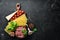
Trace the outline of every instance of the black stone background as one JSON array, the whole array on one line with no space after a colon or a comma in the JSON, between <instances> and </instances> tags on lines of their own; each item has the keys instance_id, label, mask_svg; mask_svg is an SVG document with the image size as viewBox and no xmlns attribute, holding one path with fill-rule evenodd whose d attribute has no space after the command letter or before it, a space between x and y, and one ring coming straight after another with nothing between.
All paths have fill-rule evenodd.
<instances>
[{"instance_id":1,"label":"black stone background","mask_svg":"<svg viewBox=\"0 0 60 40\"><path fill-rule=\"evenodd\" d=\"M0 0L0 40L59 40L60 38L59 39L60 35L60 2L59 4L60 1L58 0ZM37 32L30 36L24 39L19 39L15 37L13 38L9 36L5 31L4 33L4 28L5 28L8 22L5 18L6 16L10 14L16 10L15 8L15 4L19 2L20 4L21 2L21 9L25 11L27 14L29 20L34 23L36 27L38 30Z\"/></svg>"}]
</instances>

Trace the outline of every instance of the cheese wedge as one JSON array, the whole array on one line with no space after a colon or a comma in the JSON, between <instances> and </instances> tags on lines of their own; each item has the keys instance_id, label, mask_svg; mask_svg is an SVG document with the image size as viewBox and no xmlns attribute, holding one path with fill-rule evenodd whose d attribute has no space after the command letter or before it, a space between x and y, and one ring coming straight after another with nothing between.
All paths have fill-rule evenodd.
<instances>
[{"instance_id":1,"label":"cheese wedge","mask_svg":"<svg viewBox=\"0 0 60 40\"><path fill-rule=\"evenodd\" d=\"M27 25L27 18L25 14L23 14L14 20L13 21L17 23L18 26L23 26Z\"/></svg>"},{"instance_id":2,"label":"cheese wedge","mask_svg":"<svg viewBox=\"0 0 60 40\"><path fill-rule=\"evenodd\" d=\"M11 30L8 30L8 29L10 25L9 22L8 24L5 29L4 29L6 33L10 34Z\"/></svg>"}]
</instances>

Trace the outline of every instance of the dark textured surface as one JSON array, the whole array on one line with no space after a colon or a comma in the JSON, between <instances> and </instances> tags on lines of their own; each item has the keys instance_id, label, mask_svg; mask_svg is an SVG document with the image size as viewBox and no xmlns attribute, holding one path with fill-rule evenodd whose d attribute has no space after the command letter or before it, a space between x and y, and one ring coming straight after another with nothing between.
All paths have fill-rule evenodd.
<instances>
[{"instance_id":1,"label":"dark textured surface","mask_svg":"<svg viewBox=\"0 0 60 40\"><path fill-rule=\"evenodd\" d=\"M7 23L8 22L5 18L6 15L10 14L16 10L15 8L15 4L18 2L22 4L21 5L22 10L24 10L27 14L29 20L34 23L38 30L38 31L29 37L28 37L25 39L20 39L22 40L59 40L59 35L60 37L59 33L60 35L59 31L60 33L59 29L60 31L60 17L59 19L60 15L60 2L59 4L60 1L58 0L5 0L7 1L3 0L0 0L0 40L21 40L19 39L14 37L15 38L10 37L7 33L4 32L4 28L6 27Z\"/></svg>"}]
</instances>

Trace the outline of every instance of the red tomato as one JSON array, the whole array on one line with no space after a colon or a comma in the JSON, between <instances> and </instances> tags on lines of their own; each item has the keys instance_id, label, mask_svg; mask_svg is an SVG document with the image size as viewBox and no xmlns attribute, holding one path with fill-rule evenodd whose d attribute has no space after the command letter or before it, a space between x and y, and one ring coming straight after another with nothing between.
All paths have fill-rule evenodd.
<instances>
[{"instance_id":1,"label":"red tomato","mask_svg":"<svg viewBox=\"0 0 60 40\"><path fill-rule=\"evenodd\" d=\"M24 11L21 12L24 13Z\"/></svg>"}]
</instances>

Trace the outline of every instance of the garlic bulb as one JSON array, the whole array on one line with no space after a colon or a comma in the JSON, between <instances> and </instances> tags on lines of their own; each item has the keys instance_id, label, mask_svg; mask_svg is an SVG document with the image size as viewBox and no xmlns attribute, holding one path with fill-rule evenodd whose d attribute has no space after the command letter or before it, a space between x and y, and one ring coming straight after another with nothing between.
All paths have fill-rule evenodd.
<instances>
[{"instance_id":1,"label":"garlic bulb","mask_svg":"<svg viewBox=\"0 0 60 40\"><path fill-rule=\"evenodd\" d=\"M31 31L28 27L28 35L30 35L34 32L32 31Z\"/></svg>"}]
</instances>

